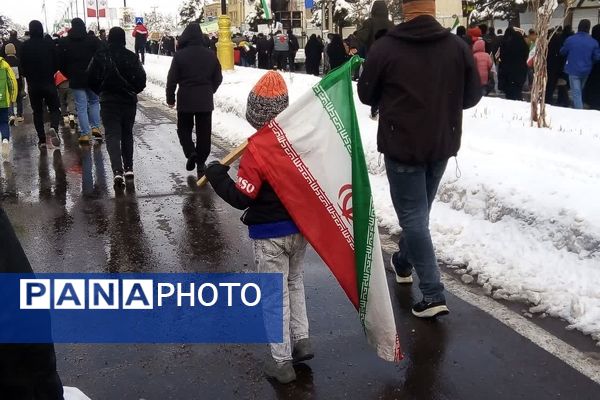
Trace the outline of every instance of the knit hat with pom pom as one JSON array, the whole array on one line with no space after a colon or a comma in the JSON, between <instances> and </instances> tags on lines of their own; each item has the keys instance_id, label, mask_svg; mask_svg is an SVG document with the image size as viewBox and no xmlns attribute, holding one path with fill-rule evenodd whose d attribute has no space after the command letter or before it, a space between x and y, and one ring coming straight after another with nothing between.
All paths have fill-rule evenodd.
<instances>
[{"instance_id":1,"label":"knit hat with pom pom","mask_svg":"<svg viewBox=\"0 0 600 400\"><path fill-rule=\"evenodd\" d=\"M289 106L288 90L285 82L280 74L274 71L268 71L257 83L249 94L247 102L246 119L254 128L258 130L278 115Z\"/></svg>"}]
</instances>

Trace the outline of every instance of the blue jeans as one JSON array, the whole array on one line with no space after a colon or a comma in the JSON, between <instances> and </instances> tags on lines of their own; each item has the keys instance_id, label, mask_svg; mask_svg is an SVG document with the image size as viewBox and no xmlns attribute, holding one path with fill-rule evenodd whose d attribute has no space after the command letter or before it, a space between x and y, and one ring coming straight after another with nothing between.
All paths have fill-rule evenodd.
<instances>
[{"instance_id":1,"label":"blue jeans","mask_svg":"<svg viewBox=\"0 0 600 400\"><path fill-rule=\"evenodd\" d=\"M10 139L10 135L9 116L9 108L0 108L0 128L1 138L4 139Z\"/></svg>"},{"instance_id":2,"label":"blue jeans","mask_svg":"<svg viewBox=\"0 0 600 400\"><path fill-rule=\"evenodd\" d=\"M584 108L582 96L583 88L584 88L588 78L588 76L581 77L572 75L569 75L569 79L573 101L574 107L576 109L582 109Z\"/></svg>"},{"instance_id":3,"label":"blue jeans","mask_svg":"<svg viewBox=\"0 0 600 400\"><path fill-rule=\"evenodd\" d=\"M71 89L75 104L78 116L79 126L82 135L89 135L92 128L100 128L100 112L99 97L94 92L89 89Z\"/></svg>"},{"instance_id":4,"label":"blue jeans","mask_svg":"<svg viewBox=\"0 0 600 400\"><path fill-rule=\"evenodd\" d=\"M444 287L440 279L440 273L429 229L429 214L447 164L447 160L425 164L409 165L399 163L386 156L385 162L392 200L402 231L399 243L399 253L394 254L394 264L399 275L406 276L414 268L420 280L419 287L423 295L423 299L428 302L444 301Z\"/></svg>"}]
</instances>

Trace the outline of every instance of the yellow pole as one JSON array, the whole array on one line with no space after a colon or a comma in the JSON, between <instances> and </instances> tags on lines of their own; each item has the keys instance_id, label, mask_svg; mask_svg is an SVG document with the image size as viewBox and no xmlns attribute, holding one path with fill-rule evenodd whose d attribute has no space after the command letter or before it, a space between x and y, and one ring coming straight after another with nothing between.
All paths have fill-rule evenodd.
<instances>
[{"instance_id":1,"label":"yellow pole","mask_svg":"<svg viewBox=\"0 0 600 400\"><path fill-rule=\"evenodd\" d=\"M234 58L233 43L231 39L231 21L229 16L225 15L221 15L218 19L219 35L217 45L217 55L221 65L222 70L234 70Z\"/></svg>"}]
</instances>

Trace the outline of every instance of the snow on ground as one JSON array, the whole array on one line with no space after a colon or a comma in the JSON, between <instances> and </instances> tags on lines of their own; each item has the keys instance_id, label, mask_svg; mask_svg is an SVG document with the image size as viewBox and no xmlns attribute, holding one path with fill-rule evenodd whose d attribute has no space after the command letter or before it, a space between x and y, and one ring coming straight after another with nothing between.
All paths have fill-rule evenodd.
<instances>
[{"instance_id":1,"label":"snow on ground","mask_svg":"<svg viewBox=\"0 0 600 400\"><path fill-rule=\"evenodd\" d=\"M549 107L550 129L531 128L529 122L529 107L527 103L485 98L476 108L465 111L463 142L458 158L450 160L431 219L431 228L439 259L456 268L456 273L473 275L486 292L496 298L524 301L530 304L530 313L544 313L567 320L571 329L578 329L600 342L600 113L595 111L580 111ZM215 134L234 146L254 132L244 118L247 95L264 71L236 67L235 72L224 73L224 82L215 97L216 108L213 120ZM392 205L383 161L376 147L377 123L369 119L369 108L355 101L380 224L394 233L400 230ZM164 89L170 58L148 55L146 63L149 84L146 94L164 102ZM292 102L319 80L313 76L284 74Z\"/></svg>"}]
</instances>

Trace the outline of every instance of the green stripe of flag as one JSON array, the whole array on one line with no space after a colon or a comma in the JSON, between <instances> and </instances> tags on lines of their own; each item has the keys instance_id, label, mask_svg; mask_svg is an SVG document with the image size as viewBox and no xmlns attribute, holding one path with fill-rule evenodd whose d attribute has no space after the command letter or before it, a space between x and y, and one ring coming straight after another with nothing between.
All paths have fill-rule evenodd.
<instances>
[{"instance_id":1,"label":"green stripe of flag","mask_svg":"<svg viewBox=\"0 0 600 400\"><path fill-rule=\"evenodd\" d=\"M261 4L263 9L264 15L264 19L266 20L270 20L271 18L271 11L267 2L267 0L261 0Z\"/></svg>"}]
</instances>

